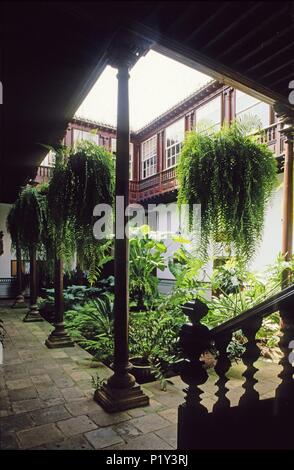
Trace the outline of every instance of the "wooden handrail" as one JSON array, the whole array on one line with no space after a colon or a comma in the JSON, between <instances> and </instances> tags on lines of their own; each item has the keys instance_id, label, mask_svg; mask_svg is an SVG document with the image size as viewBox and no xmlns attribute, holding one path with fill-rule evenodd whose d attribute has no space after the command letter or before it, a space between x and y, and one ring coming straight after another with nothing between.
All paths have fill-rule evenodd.
<instances>
[{"instance_id":1,"label":"wooden handrail","mask_svg":"<svg viewBox=\"0 0 294 470\"><path fill-rule=\"evenodd\" d=\"M263 318L275 312L280 310L291 303L292 301L294 305L294 284L287 288L282 290L276 294L270 297L259 304L243 312L234 318L233 318L210 330L211 333L214 339L215 338L220 335L223 335L225 332L232 333L243 328L244 326L254 318Z\"/></svg>"},{"instance_id":2,"label":"wooden handrail","mask_svg":"<svg viewBox=\"0 0 294 470\"><path fill-rule=\"evenodd\" d=\"M212 413L222 413L231 408L231 402L227 395L229 389L227 384L230 380L227 374L232 366L229 348L235 332L240 330L247 341L243 344L244 350L242 354L242 359L245 369L242 375L244 379L242 386L244 393L239 400L238 407L249 411L260 404L261 399L258 391L255 387L259 380L255 375L258 370L257 362L261 353L258 343L257 334L262 325L263 318L275 312L279 312L281 319L281 328L279 345L282 355L280 362L281 370L277 376L282 380L275 391L275 414L280 416L294 414L294 393L293 366L290 360L291 344L294 337L294 285L291 285L253 307L243 312L237 316L210 330L200 322L208 313L208 306L198 299L188 302L182 306L183 313L189 317L191 323L184 325L181 329L179 337L179 345L184 358L178 365L181 377L188 386L184 404L180 406L179 413L189 417L194 413L198 420L208 412L202 402L202 390L200 386L207 381L208 375L204 364L201 360L200 354L210 350L212 346L217 351L215 369L217 379L215 383L217 400L214 405Z\"/></svg>"}]
</instances>

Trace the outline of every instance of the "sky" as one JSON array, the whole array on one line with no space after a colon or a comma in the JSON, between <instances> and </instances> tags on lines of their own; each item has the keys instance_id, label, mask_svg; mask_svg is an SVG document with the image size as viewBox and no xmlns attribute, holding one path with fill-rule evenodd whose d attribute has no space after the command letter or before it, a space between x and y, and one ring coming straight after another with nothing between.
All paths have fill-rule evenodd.
<instances>
[{"instance_id":1,"label":"sky","mask_svg":"<svg viewBox=\"0 0 294 470\"><path fill-rule=\"evenodd\" d=\"M138 130L159 115L164 112L209 81L210 77L193 69L151 50L137 62L130 72L129 88L130 106L130 126L132 130ZM75 114L78 116L116 126L117 104L117 70L109 66L107 66Z\"/></svg>"}]
</instances>

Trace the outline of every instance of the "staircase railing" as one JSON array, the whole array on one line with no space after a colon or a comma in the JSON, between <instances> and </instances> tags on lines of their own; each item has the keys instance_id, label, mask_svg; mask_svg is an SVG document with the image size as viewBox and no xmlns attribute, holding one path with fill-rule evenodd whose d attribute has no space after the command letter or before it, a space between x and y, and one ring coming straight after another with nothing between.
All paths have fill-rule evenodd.
<instances>
[{"instance_id":1,"label":"staircase railing","mask_svg":"<svg viewBox=\"0 0 294 470\"><path fill-rule=\"evenodd\" d=\"M185 403L179 406L178 436L178 449L217 448L234 448L238 447L255 448L259 443L262 447L266 447L274 435L277 448L289 446L288 434L281 433L281 426L286 430L285 421L293 428L294 424L294 383L293 376L294 370L290 360L291 346L294 339L294 284L237 316L210 330L205 326L201 324L201 320L208 312L207 306L198 300L186 303L183 307L183 312L190 318L191 323L183 326L180 335L180 344L184 358L180 366L181 379L187 384ZM277 388L274 399L262 400L254 386L259 382L254 376L258 370L254 365L260 356L261 352L257 344L256 335L262 325L263 318L279 310L281 321L281 335L279 346L282 352L282 358L280 362L281 370L278 376L281 381ZM234 333L240 329L247 339L242 359L246 369L243 374L244 382L242 386L244 391L237 406L232 406L226 392L229 392L227 374L232 366L228 351L228 347ZM203 404L201 395L204 391L200 388L208 379L208 374L201 357L202 353L214 347L218 353L215 369L217 377L215 384L217 390L215 394L217 398L211 413ZM256 435L257 418L267 422L271 432L268 437L268 441L260 439L260 435ZM214 441L215 431L220 427L218 437ZM200 424L199 434L195 435L195 425L198 429ZM237 430L233 431L235 426L242 428L241 432ZM243 435L242 441L235 437ZM277 427L277 432L272 428Z\"/></svg>"}]
</instances>

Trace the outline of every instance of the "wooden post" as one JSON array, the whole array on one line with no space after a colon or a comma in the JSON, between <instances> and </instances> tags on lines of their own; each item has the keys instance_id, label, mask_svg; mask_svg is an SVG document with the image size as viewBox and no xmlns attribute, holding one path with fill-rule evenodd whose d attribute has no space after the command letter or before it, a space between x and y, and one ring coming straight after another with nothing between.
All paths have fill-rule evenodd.
<instances>
[{"instance_id":1,"label":"wooden post","mask_svg":"<svg viewBox=\"0 0 294 470\"><path fill-rule=\"evenodd\" d=\"M60 258L55 260L55 277L54 281L55 293L55 320L54 329L49 336L45 342L46 346L49 348L54 348L73 347L74 343L73 342L67 333L64 327L64 308L63 285L63 262Z\"/></svg>"},{"instance_id":2,"label":"wooden post","mask_svg":"<svg viewBox=\"0 0 294 470\"><path fill-rule=\"evenodd\" d=\"M282 237L282 254L286 261L291 261L293 252L292 248L293 228L293 141L289 134L285 143L285 155L284 174L283 197L283 214ZM290 268L284 270L282 278L282 286L286 287L290 285L292 281L292 273Z\"/></svg>"},{"instance_id":3,"label":"wooden post","mask_svg":"<svg viewBox=\"0 0 294 470\"><path fill-rule=\"evenodd\" d=\"M37 305L37 272L36 251L36 247L31 247L30 252L30 306L29 310L23 320L24 322L28 322L43 321L43 319L40 314Z\"/></svg>"},{"instance_id":4,"label":"wooden post","mask_svg":"<svg viewBox=\"0 0 294 470\"><path fill-rule=\"evenodd\" d=\"M26 307L26 306L23 293L22 280L22 267L21 250L18 244L17 243L16 250L16 255L17 261L16 259L17 265L17 287L16 285L17 291L17 295L12 306L10 307L15 308L22 308Z\"/></svg>"},{"instance_id":5,"label":"wooden post","mask_svg":"<svg viewBox=\"0 0 294 470\"><path fill-rule=\"evenodd\" d=\"M114 341L115 345L114 358L114 373L103 387L95 391L94 398L106 411L113 412L149 404L149 398L143 394L139 385L135 383L135 378L129 373L128 326L129 304L128 306L129 288L128 272L129 268L129 240L124 234L123 238L118 237L118 217L124 221L124 229L128 220L125 211L129 201L129 106L129 99L128 88L129 72L127 62L118 64L118 101L117 124L117 145L116 168L116 199L119 195L122 206L118 209L124 212L119 214L117 207L115 217L116 224L115 243L115 290L114 313Z\"/></svg>"}]
</instances>

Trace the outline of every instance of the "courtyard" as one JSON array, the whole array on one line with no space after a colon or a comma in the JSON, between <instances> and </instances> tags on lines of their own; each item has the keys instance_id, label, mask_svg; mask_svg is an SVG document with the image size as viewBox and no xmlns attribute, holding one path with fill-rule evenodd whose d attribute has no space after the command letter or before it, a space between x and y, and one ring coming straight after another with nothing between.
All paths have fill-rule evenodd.
<instances>
[{"instance_id":1,"label":"courtyard","mask_svg":"<svg viewBox=\"0 0 294 470\"><path fill-rule=\"evenodd\" d=\"M269 9L261 2L121 2L45 2L4 2L0 7L0 19L5 47L0 78L0 450L96 450L96 461L116 451L161 451L163 455L192 450L293 449L294 382L293 377L294 300L293 207L294 126L293 89L293 3L272 2Z\"/></svg>"},{"instance_id":2,"label":"courtyard","mask_svg":"<svg viewBox=\"0 0 294 470\"><path fill-rule=\"evenodd\" d=\"M184 384L179 377L171 377L166 391L162 391L159 382L152 382L142 386L144 393L150 397L150 405L118 413L106 413L93 399L94 388L91 377L98 373L100 377L108 378L112 371L78 346L50 350L45 346L44 342L52 328L48 322L32 323L24 323L22 320L25 310L13 310L2 305L1 312L7 334L5 341L4 362L0 370L1 389L0 408L1 423L0 427L1 449L70 450L89 450L93 449L118 450L172 450L177 448L177 431L178 407L184 400ZM260 360L257 366L261 369L258 373L259 381L257 388L261 398L272 398L280 381L277 377L280 368L276 363ZM241 375L245 368L239 363L235 363L229 375L228 396L233 406L237 404L244 391L241 386L244 381ZM215 394L215 374L211 373L208 382L202 387L205 396L202 402L210 412L216 400Z\"/></svg>"}]
</instances>

